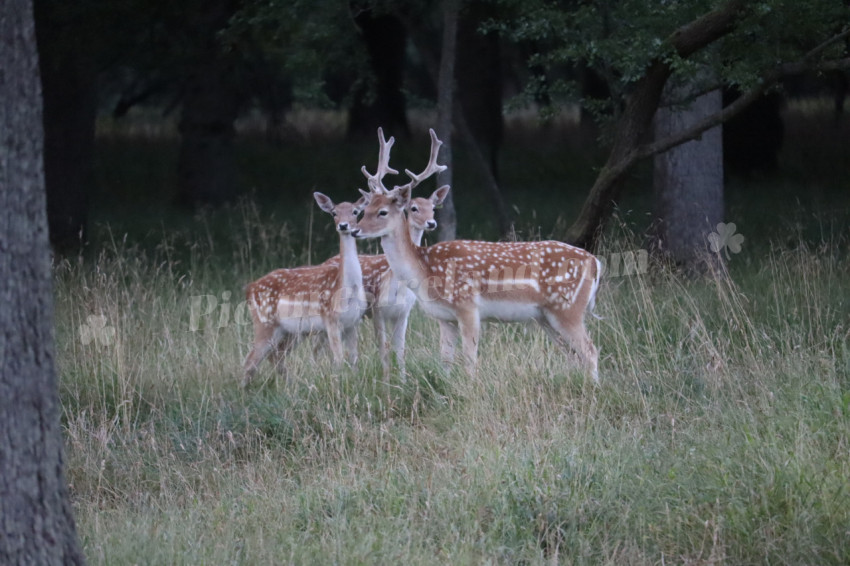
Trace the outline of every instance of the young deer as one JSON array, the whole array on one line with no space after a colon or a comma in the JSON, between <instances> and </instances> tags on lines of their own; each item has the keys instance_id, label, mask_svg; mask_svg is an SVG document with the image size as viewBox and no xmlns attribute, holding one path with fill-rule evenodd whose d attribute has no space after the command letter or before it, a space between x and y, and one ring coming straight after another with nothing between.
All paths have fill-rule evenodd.
<instances>
[{"instance_id":1,"label":"young deer","mask_svg":"<svg viewBox=\"0 0 850 566\"><path fill-rule=\"evenodd\" d=\"M381 238L381 244L393 273L415 293L425 313L441 322L441 358L446 364L453 360L456 340L459 331L467 372L475 374L481 320L509 321L537 320L556 343L562 346L571 345L598 382L598 353L584 327L585 311L593 307L601 273L601 264L594 256L584 250L557 241L515 242L450 241L424 248L413 245L408 236L408 223L403 213L413 187L441 168L435 163L441 143L431 129L431 153L428 165L419 175L406 171L412 181L389 192L376 180L358 227L357 238Z\"/></svg>"},{"instance_id":2,"label":"young deer","mask_svg":"<svg viewBox=\"0 0 850 566\"><path fill-rule=\"evenodd\" d=\"M356 328L366 308L366 300L363 285L363 276L354 238L357 220L365 199L352 204L346 202L335 204L324 194L316 192L314 197L320 208L332 215L339 235L341 260L333 265L327 264L276 270L246 286L246 296L254 327L254 344L244 363L243 386L247 385L256 373L258 366L271 352L278 370L283 370L282 362L287 352L306 334L325 330L335 364L341 364L346 350L350 364L357 363L357 339Z\"/></svg>"},{"instance_id":3,"label":"young deer","mask_svg":"<svg viewBox=\"0 0 850 566\"><path fill-rule=\"evenodd\" d=\"M368 304L366 314L372 318L381 361L385 377L390 377L390 368L389 351L391 347L396 359L402 380L406 377L404 360L406 340L406 331L410 312L416 300L416 295L394 276L385 255L359 255L363 275L363 283ZM433 230L438 226L435 217L435 208L442 204L448 192L448 186L437 190L428 198L419 197L411 199L405 210L408 221L409 237L414 244L420 245L424 232ZM374 175L369 174L364 165L362 170L373 190L380 190L380 182L386 174L399 173L389 167L389 153L395 139L384 140L382 129L378 128L379 152L378 167ZM325 263L334 263L339 261L339 255L329 259ZM387 336L387 328L391 329L389 342Z\"/></svg>"}]
</instances>

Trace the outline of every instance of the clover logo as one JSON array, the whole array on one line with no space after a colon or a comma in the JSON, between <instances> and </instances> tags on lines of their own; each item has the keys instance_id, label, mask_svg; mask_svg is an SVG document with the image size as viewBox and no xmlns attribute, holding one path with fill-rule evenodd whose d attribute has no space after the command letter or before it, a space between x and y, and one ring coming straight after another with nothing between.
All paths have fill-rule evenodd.
<instances>
[{"instance_id":1,"label":"clover logo","mask_svg":"<svg viewBox=\"0 0 850 566\"><path fill-rule=\"evenodd\" d=\"M80 325L80 339L83 345L95 344L97 346L108 346L113 342L116 332L114 327L106 325L107 319L105 315L88 315L86 323Z\"/></svg>"},{"instance_id":2,"label":"clover logo","mask_svg":"<svg viewBox=\"0 0 850 566\"><path fill-rule=\"evenodd\" d=\"M708 238L710 249L715 253L719 254L725 251L726 260L730 259L729 251L735 254L740 253L743 243L745 239L743 235L736 233L736 227L735 223L730 223L726 224L721 222L716 225L716 232L709 233Z\"/></svg>"}]
</instances>

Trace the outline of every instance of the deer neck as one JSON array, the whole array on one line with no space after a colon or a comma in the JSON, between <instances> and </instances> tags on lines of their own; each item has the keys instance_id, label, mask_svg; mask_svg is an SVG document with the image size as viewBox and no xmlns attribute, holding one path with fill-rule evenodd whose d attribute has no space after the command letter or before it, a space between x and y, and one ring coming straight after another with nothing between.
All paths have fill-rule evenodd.
<instances>
[{"instance_id":1,"label":"deer neck","mask_svg":"<svg viewBox=\"0 0 850 566\"><path fill-rule=\"evenodd\" d=\"M381 245L394 276L401 281L419 282L424 281L425 269L418 244L413 242L413 235L407 220L403 219L392 231L381 238ZM421 241L421 232L419 237Z\"/></svg>"},{"instance_id":2,"label":"deer neck","mask_svg":"<svg viewBox=\"0 0 850 566\"><path fill-rule=\"evenodd\" d=\"M358 257L355 237L345 234L340 234L340 258L338 279L342 285L349 286L357 286L362 287L362 269Z\"/></svg>"},{"instance_id":3,"label":"deer neck","mask_svg":"<svg viewBox=\"0 0 850 566\"><path fill-rule=\"evenodd\" d=\"M424 229L419 229L415 227L411 224L409 224L409 232L410 240L417 246L421 246L421 242L424 234Z\"/></svg>"}]
</instances>

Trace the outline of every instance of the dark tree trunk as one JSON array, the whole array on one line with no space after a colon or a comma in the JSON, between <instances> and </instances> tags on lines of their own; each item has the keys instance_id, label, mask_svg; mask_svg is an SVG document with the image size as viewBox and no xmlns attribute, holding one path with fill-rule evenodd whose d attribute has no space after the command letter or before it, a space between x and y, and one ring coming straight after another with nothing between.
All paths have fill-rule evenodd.
<instances>
[{"instance_id":1,"label":"dark tree trunk","mask_svg":"<svg viewBox=\"0 0 850 566\"><path fill-rule=\"evenodd\" d=\"M484 190L493 205L495 221L500 234L505 235L509 233L511 228L511 222L496 179L487 158L480 148L467 121L462 107L458 104L452 104L452 121L453 131L457 134L455 139L460 138L468 147L472 164L481 174ZM430 76L435 83L439 82L441 56L437 57L430 45L422 35L413 33L412 38L417 49L424 62ZM444 135L442 131L437 134ZM413 25L408 21L408 26Z\"/></svg>"},{"instance_id":2,"label":"dark tree trunk","mask_svg":"<svg viewBox=\"0 0 850 566\"><path fill-rule=\"evenodd\" d=\"M369 86L364 84L355 94L354 102L349 113L348 136L363 135L372 136L378 127L383 127L385 131L394 132L398 135L409 136L409 126L406 115L406 104L403 92L403 81L407 35L404 25L397 16L390 14L375 14L372 9L357 9L354 13L354 21L360 30L363 41L366 47L371 68L374 74L375 82L373 91L374 99L368 100Z\"/></svg>"},{"instance_id":3,"label":"dark tree trunk","mask_svg":"<svg viewBox=\"0 0 850 566\"><path fill-rule=\"evenodd\" d=\"M455 70L458 20L458 0L444 0L442 4L443 16L443 30L441 54L438 74L437 103L437 134L443 143L440 153L438 163L448 166L445 170L437 174L437 186L452 185L453 173L453 160L452 143L453 137L452 118L454 111ZM437 239L441 241L448 241L456 239L457 219L452 190L450 190L436 216L438 227Z\"/></svg>"},{"instance_id":4,"label":"dark tree trunk","mask_svg":"<svg viewBox=\"0 0 850 566\"><path fill-rule=\"evenodd\" d=\"M82 564L84 560L79 547L63 472L62 440L53 352L53 315L43 167L42 106L32 7L30 0L8 0L0 4L0 98L4 103L0 116L0 129L3 133L0 149L0 315L0 534L0 564Z\"/></svg>"},{"instance_id":5,"label":"dark tree trunk","mask_svg":"<svg viewBox=\"0 0 850 566\"><path fill-rule=\"evenodd\" d=\"M192 70L185 87L179 128L181 139L178 161L178 203L191 208L206 205L216 206L232 200L237 192L236 168L234 152L235 122L239 106L239 95L228 73L232 70L224 61L216 59Z\"/></svg>"},{"instance_id":6,"label":"dark tree trunk","mask_svg":"<svg viewBox=\"0 0 850 566\"><path fill-rule=\"evenodd\" d=\"M482 22L495 15L491 5L475 1L464 6L458 22L455 77L457 84L457 98L470 130L480 149L486 158L494 178L498 180L498 154L503 138L502 91L502 75L500 46L498 33L481 34L480 29Z\"/></svg>"},{"instance_id":7,"label":"dark tree trunk","mask_svg":"<svg viewBox=\"0 0 850 566\"><path fill-rule=\"evenodd\" d=\"M185 76L182 87L181 116L179 127L181 142L178 159L178 202L182 205L192 207L207 205L217 206L231 200L237 195L236 167L234 154L235 122L238 115L242 94L240 79L241 66L237 54L227 52L221 44L220 33L240 6L234 0L217 0L204 5L204 9L190 25L188 55L184 60Z\"/></svg>"},{"instance_id":8,"label":"dark tree trunk","mask_svg":"<svg viewBox=\"0 0 850 566\"><path fill-rule=\"evenodd\" d=\"M597 177L577 219L569 230L567 238L571 243L593 251L600 230L612 207L631 168L637 161L635 150L648 133L652 119L658 106L663 88L670 73L669 65L661 62L657 62L649 67L644 77L639 81L618 122L614 145L611 150L607 161Z\"/></svg>"},{"instance_id":9,"label":"dark tree trunk","mask_svg":"<svg viewBox=\"0 0 850 566\"><path fill-rule=\"evenodd\" d=\"M701 139L686 142L654 157L654 184L657 249L691 275L699 275L712 270L715 256L709 254L709 235L723 218L724 203L722 126L717 126L701 134ZM723 98L719 89L698 97L684 108L665 107L658 110L655 119L656 138L663 139L686 129L721 110ZM687 94L680 88L676 94Z\"/></svg>"},{"instance_id":10,"label":"dark tree trunk","mask_svg":"<svg viewBox=\"0 0 850 566\"><path fill-rule=\"evenodd\" d=\"M69 38L69 29L80 29L79 17L62 18L55 2L42 0L34 2L44 102L44 163L47 200L47 215L51 243L57 251L72 252L85 241L86 233L89 190L94 180L93 169L95 124L97 100L97 75L94 59L84 39L79 37Z\"/></svg>"},{"instance_id":11,"label":"dark tree trunk","mask_svg":"<svg viewBox=\"0 0 850 566\"><path fill-rule=\"evenodd\" d=\"M587 197L578 218L569 229L567 239L572 243L593 250L600 231L631 169L639 160L653 154L640 151L641 145L648 137L653 118L659 104L663 90L672 71L669 61L658 59L650 64L644 76L635 84L618 120L613 146L606 161ZM681 58L686 58L730 32L736 20L747 9L748 3L744 0L730 0L722 6L677 29L668 39Z\"/></svg>"}]
</instances>

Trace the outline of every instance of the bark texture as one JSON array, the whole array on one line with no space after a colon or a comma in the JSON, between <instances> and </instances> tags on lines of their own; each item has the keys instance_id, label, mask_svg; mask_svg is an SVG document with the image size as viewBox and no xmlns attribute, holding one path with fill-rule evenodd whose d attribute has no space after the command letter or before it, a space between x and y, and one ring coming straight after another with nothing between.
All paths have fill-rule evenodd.
<instances>
[{"instance_id":1,"label":"bark texture","mask_svg":"<svg viewBox=\"0 0 850 566\"><path fill-rule=\"evenodd\" d=\"M637 82L628 98L616 128L615 141L608 158L587 197L578 218L569 229L567 238L571 243L593 250L600 230L622 188L629 172L638 160L647 156L646 152L641 151L641 145L649 136L653 118L660 102L663 90L672 72L671 61L660 58L650 63L644 76ZM747 9L748 3L744 0L730 0L720 7L677 29L667 40L680 57L686 58L732 31L736 21Z\"/></svg>"},{"instance_id":2,"label":"bark texture","mask_svg":"<svg viewBox=\"0 0 850 566\"><path fill-rule=\"evenodd\" d=\"M710 270L708 236L723 219L724 201L722 126L718 125L702 134L700 139L686 142L654 157L655 216L657 220L656 235L659 249L690 274L696 275ZM698 97L685 108L663 107L656 113L655 130L657 138L666 138L693 126L704 118L720 111L722 107L722 96L719 89Z\"/></svg>"},{"instance_id":3,"label":"bark texture","mask_svg":"<svg viewBox=\"0 0 850 566\"><path fill-rule=\"evenodd\" d=\"M452 149L453 131L452 127L454 110L454 76L456 57L458 14L458 0L443 0L443 36L437 84L437 135L443 142L437 163L448 166L444 171L438 173L436 177L438 186L452 185L453 173L453 156ZM452 190L450 190L443 203L442 208L437 211L438 230L437 237L439 241L450 241L456 239L457 219Z\"/></svg>"},{"instance_id":4,"label":"bark texture","mask_svg":"<svg viewBox=\"0 0 850 566\"><path fill-rule=\"evenodd\" d=\"M80 564L84 562L78 543L63 472L62 441L53 348L53 315L43 165L42 104L31 0L6 0L0 6L0 88L0 131L2 135L0 149L0 564Z\"/></svg>"}]
</instances>

